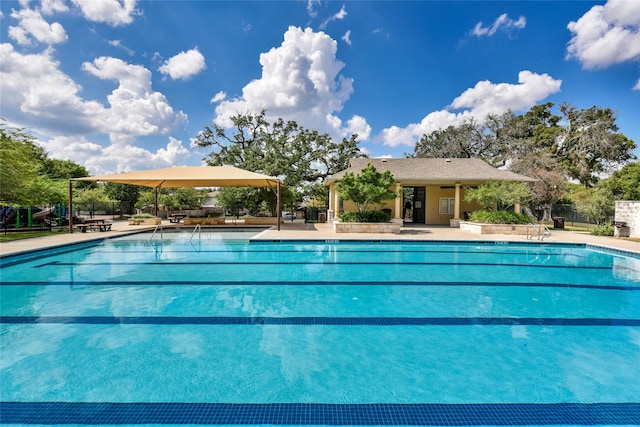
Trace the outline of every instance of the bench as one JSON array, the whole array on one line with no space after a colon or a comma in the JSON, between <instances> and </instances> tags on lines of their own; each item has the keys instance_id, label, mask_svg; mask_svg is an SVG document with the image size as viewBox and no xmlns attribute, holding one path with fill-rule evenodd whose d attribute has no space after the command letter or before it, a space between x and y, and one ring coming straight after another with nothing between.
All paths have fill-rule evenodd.
<instances>
[{"instance_id":1,"label":"bench","mask_svg":"<svg viewBox=\"0 0 640 427\"><path fill-rule=\"evenodd\" d=\"M91 223L87 224L77 224L76 226L82 233L86 233L88 231L86 230L95 231L101 231L99 232L111 231L111 228L112 224L110 223Z\"/></svg>"}]
</instances>

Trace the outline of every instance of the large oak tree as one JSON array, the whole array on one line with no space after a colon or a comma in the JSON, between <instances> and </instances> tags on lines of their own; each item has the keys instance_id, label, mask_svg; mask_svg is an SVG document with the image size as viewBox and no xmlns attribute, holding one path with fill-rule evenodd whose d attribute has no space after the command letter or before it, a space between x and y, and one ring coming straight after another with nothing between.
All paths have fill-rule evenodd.
<instances>
[{"instance_id":1,"label":"large oak tree","mask_svg":"<svg viewBox=\"0 0 640 427\"><path fill-rule=\"evenodd\" d=\"M304 128L293 121L286 121L281 118L272 123L267 122L265 110L256 114L250 112L232 117L233 129L226 129L216 124L204 128L195 138L197 147L213 149L204 160L210 165L231 165L247 170L280 177L286 185L294 187L305 187L321 181L327 176L347 168L349 159L363 156L358 146L357 135L352 135L349 139L345 138L339 143L334 142L328 134Z\"/></svg>"}]
</instances>

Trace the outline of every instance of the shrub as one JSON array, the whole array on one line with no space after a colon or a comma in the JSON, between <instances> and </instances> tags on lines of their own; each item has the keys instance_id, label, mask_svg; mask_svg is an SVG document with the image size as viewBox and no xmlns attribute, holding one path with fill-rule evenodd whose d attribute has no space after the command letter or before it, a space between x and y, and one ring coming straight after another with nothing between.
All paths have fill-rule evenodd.
<instances>
[{"instance_id":1,"label":"shrub","mask_svg":"<svg viewBox=\"0 0 640 427\"><path fill-rule=\"evenodd\" d=\"M614 230L613 226L606 224L605 225L601 225L596 227L594 227L589 230L590 234L597 236L614 236Z\"/></svg>"},{"instance_id":2,"label":"shrub","mask_svg":"<svg viewBox=\"0 0 640 427\"><path fill-rule=\"evenodd\" d=\"M395 181L390 171L378 172L371 163L358 175L348 172L336 183L336 188L343 199L350 200L354 202L358 211L362 213L369 211L369 205L380 205L387 200L395 199L398 195L389 188L395 183Z\"/></svg>"},{"instance_id":3,"label":"shrub","mask_svg":"<svg viewBox=\"0 0 640 427\"><path fill-rule=\"evenodd\" d=\"M524 214L520 214L510 211L477 211L470 214L470 222L497 224L527 224L532 222L531 218Z\"/></svg>"},{"instance_id":4,"label":"shrub","mask_svg":"<svg viewBox=\"0 0 640 427\"><path fill-rule=\"evenodd\" d=\"M136 214L132 216L132 218L139 219L151 218L155 218L157 217L151 214L143 213L145 214Z\"/></svg>"},{"instance_id":5,"label":"shrub","mask_svg":"<svg viewBox=\"0 0 640 427\"><path fill-rule=\"evenodd\" d=\"M354 211L348 211L350 212L345 212L340 215L340 220L343 222L369 222L376 223L389 222L391 218L388 214L382 211L366 211L362 212Z\"/></svg>"},{"instance_id":6,"label":"shrub","mask_svg":"<svg viewBox=\"0 0 640 427\"><path fill-rule=\"evenodd\" d=\"M224 216L223 213L217 212L209 212L201 215L189 215L190 218L216 218Z\"/></svg>"}]
</instances>

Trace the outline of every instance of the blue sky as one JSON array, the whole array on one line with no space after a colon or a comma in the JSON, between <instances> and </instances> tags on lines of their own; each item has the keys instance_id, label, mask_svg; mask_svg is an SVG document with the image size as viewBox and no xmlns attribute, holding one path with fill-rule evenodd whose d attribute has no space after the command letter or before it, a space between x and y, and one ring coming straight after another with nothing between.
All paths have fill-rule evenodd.
<instances>
[{"instance_id":1,"label":"blue sky","mask_svg":"<svg viewBox=\"0 0 640 427\"><path fill-rule=\"evenodd\" d=\"M580 108L609 107L617 112L620 131L640 145L640 0L581 1L193 1L79 0L7 1L0 2L0 114L9 124L30 129L52 157L73 160L97 174L201 163L205 153L192 146L194 136L213 121L225 127L235 113L266 109L269 117L295 120L301 125L331 134L336 140L358 133L361 148L372 157L400 157L410 152L421 135L472 117L480 121L488 114L511 110L521 114L537 103L567 101Z\"/></svg>"}]
</instances>

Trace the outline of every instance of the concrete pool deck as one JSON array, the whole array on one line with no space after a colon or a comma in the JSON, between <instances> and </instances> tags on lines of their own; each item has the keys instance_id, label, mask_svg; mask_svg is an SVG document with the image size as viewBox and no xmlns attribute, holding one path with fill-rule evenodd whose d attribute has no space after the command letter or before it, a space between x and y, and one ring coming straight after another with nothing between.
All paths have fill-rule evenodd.
<instances>
[{"instance_id":1,"label":"concrete pool deck","mask_svg":"<svg viewBox=\"0 0 640 427\"><path fill-rule=\"evenodd\" d=\"M475 234L444 226L434 226L415 224L405 224L400 233L396 234L358 233L334 233L331 223L306 224L300 221L282 223L280 232L274 227L263 231L253 238L257 240L406 240L459 241L508 241L537 242L537 240L527 240L526 236L520 235L503 235L499 234L483 235ZM71 234L56 234L35 238L24 239L0 243L0 256L4 256L95 240L118 237L129 234L152 230L156 227L129 225L127 220L108 220L113 223L111 231L101 232L96 231L83 233L76 231ZM578 232L563 230L552 230L550 237L545 238L543 242L564 243L575 243L590 244L608 248L632 252L640 254L640 242L625 239L610 237L594 236L586 232ZM247 228L242 222L238 221L234 223L228 222L226 228L234 227ZM176 227L176 224L171 224L167 221L163 221L164 229ZM191 230L193 226L183 226Z\"/></svg>"}]
</instances>

